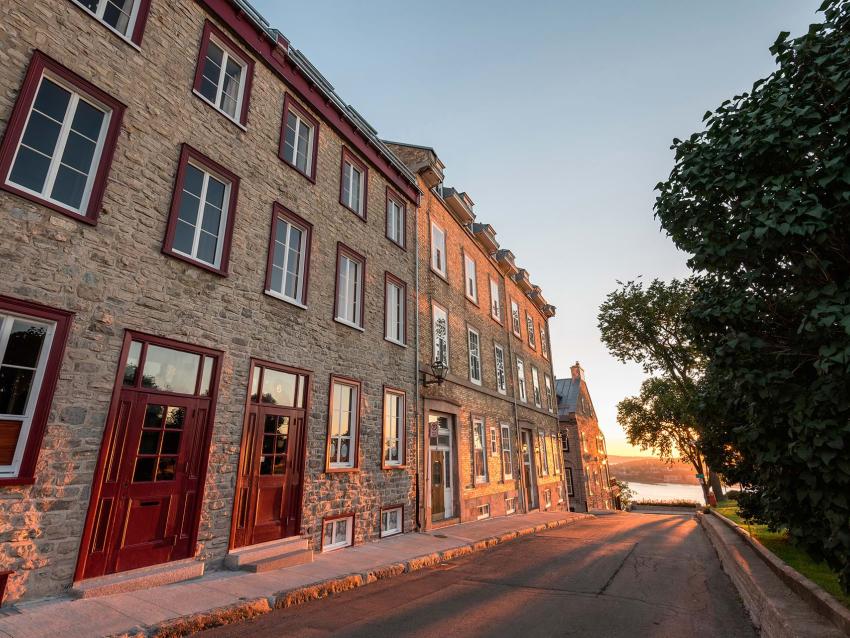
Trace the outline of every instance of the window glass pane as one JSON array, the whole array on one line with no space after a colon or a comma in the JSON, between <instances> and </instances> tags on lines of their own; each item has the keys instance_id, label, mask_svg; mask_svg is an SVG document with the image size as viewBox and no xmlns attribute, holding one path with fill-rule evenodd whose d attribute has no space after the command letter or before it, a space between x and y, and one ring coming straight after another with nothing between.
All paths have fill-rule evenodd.
<instances>
[{"instance_id":1,"label":"window glass pane","mask_svg":"<svg viewBox=\"0 0 850 638\"><path fill-rule=\"evenodd\" d=\"M21 146L12 169L9 176L9 181L20 186L39 193L43 190L50 165L50 158L30 150Z\"/></svg>"},{"instance_id":2,"label":"window glass pane","mask_svg":"<svg viewBox=\"0 0 850 638\"><path fill-rule=\"evenodd\" d=\"M133 341L130 346L125 366L124 373L123 385L132 386L135 384L139 362L142 345L140 342Z\"/></svg>"},{"instance_id":3,"label":"window glass pane","mask_svg":"<svg viewBox=\"0 0 850 638\"><path fill-rule=\"evenodd\" d=\"M303 234L299 228L291 226L289 240L286 280L286 288L285 293L288 297L300 300L300 284L301 260L302 258L301 249Z\"/></svg>"},{"instance_id":4,"label":"window glass pane","mask_svg":"<svg viewBox=\"0 0 850 638\"><path fill-rule=\"evenodd\" d=\"M343 187L343 202L347 205L351 206L351 172L352 168L350 164L344 162L342 179Z\"/></svg>"},{"instance_id":5,"label":"window glass pane","mask_svg":"<svg viewBox=\"0 0 850 638\"><path fill-rule=\"evenodd\" d=\"M222 90L220 108L231 117L235 117L237 108L240 91L242 68L233 58L228 57L225 72Z\"/></svg>"},{"instance_id":6,"label":"window glass pane","mask_svg":"<svg viewBox=\"0 0 850 638\"><path fill-rule=\"evenodd\" d=\"M48 79L44 78L41 83L38 93L34 102L34 109L59 122L63 121L72 94L67 90Z\"/></svg>"},{"instance_id":7,"label":"window glass pane","mask_svg":"<svg viewBox=\"0 0 850 638\"><path fill-rule=\"evenodd\" d=\"M122 34L127 35L127 30L133 7L134 0L107 0L103 18L106 23Z\"/></svg>"},{"instance_id":8,"label":"window glass pane","mask_svg":"<svg viewBox=\"0 0 850 638\"><path fill-rule=\"evenodd\" d=\"M217 237L204 232L202 232L199 237L198 248L196 258L201 261L212 264L216 261Z\"/></svg>"},{"instance_id":9,"label":"window glass pane","mask_svg":"<svg viewBox=\"0 0 850 638\"><path fill-rule=\"evenodd\" d=\"M284 155L287 160L295 165L296 130L298 125L298 119L292 111L288 111L286 119L286 127L284 139Z\"/></svg>"},{"instance_id":10,"label":"window glass pane","mask_svg":"<svg viewBox=\"0 0 850 638\"><path fill-rule=\"evenodd\" d=\"M58 170L55 182L50 196L54 199L73 208L79 208L81 203L87 181L87 176L63 165Z\"/></svg>"},{"instance_id":11,"label":"window glass pane","mask_svg":"<svg viewBox=\"0 0 850 638\"><path fill-rule=\"evenodd\" d=\"M151 388L187 394L194 394L200 360L200 355L179 351L155 345L149 345L143 372L142 387Z\"/></svg>"},{"instance_id":12,"label":"window glass pane","mask_svg":"<svg viewBox=\"0 0 850 638\"><path fill-rule=\"evenodd\" d=\"M209 396L211 392L211 382L214 363L214 358L205 355L199 396Z\"/></svg>"},{"instance_id":13,"label":"window glass pane","mask_svg":"<svg viewBox=\"0 0 850 638\"><path fill-rule=\"evenodd\" d=\"M34 370L0 366L0 414L21 415L25 414L28 399L34 376Z\"/></svg>"},{"instance_id":14,"label":"window glass pane","mask_svg":"<svg viewBox=\"0 0 850 638\"><path fill-rule=\"evenodd\" d=\"M44 325L20 319L15 319L12 326L2 363L8 365L23 366L33 368L37 366L39 356L47 331Z\"/></svg>"},{"instance_id":15,"label":"window glass pane","mask_svg":"<svg viewBox=\"0 0 850 638\"><path fill-rule=\"evenodd\" d=\"M309 172L308 161L308 157L310 152L309 143L311 131L311 128L302 121L300 126L297 151L296 160L296 166L301 170L305 172Z\"/></svg>"},{"instance_id":16,"label":"window glass pane","mask_svg":"<svg viewBox=\"0 0 850 638\"><path fill-rule=\"evenodd\" d=\"M34 110L31 115L21 141L24 146L36 151L47 156L52 156L59 137L61 126L61 122L56 121Z\"/></svg>"},{"instance_id":17,"label":"window glass pane","mask_svg":"<svg viewBox=\"0 0 850 638\"><path fill-rule=\"evenodd\" d=\"M263 379L262 402L292 407L295 403L296 375L289 373L266 368L264 371Z\"/></svg>"},{"instance_id":18,"label":"window glass pane","mask_svg":"<svg viewBox=\"0 0 850 638\"><path fill-rule=\"evenodd\" d=\"M104 112L83 100L79 100L72 124L72 130L94 142L98 140L105 117Z\"/></svg>"},{"instance_id":19,"label":"window glass pane","mask_svg":"<svg viewBox=\"0 0 850 638\"><path fill-rule=\"evenodd\" d=\"M221 48L213 42L211 40L208 44L207 52L202 73L202 79L200 89L201 94L212 102L216 99L223 58L223 52Z\"/></svg>"},{"instance_id":20,"label":"window glass pane","mask_svg":"<svg viewBox=\"0 0 850 638\"><path fill-rule=\"evenodd\" d=\"M335 531L334 542L337 543L345 542L347 538L348 519L343 519L335 523Z\"/></svg>"},{"instance_id":21,"label":"window glass pane","mask_svg":"<svg viewBox=\"0 0 850 638\"><path fill-rule=\"evenodd\" d=\"M77 171L85 176L89 173L92 163L96 146L95 142L71 130L68 136L63 155L61 160L64 165Z\"/></svg>"}]
</instances>

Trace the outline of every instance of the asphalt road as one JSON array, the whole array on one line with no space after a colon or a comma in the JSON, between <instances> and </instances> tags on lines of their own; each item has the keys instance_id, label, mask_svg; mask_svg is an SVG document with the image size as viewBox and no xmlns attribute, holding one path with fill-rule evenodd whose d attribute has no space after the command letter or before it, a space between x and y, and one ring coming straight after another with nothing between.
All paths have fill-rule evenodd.
<instances>
[{"instance_id":1,"label":"asphalt road","mask_svg":"<svg viewBox=\"0 0 850 638\"><path fill-rule=\"evenodd\" d=\"M756 636L750 620L707 538L692 515L608 514L511 542L454 561L288 609L276 611L253 620L204 632L205 638L327 637L424 637L489 636L508 637L567 636L649 638L672 637L697 638L731 638Z\"/></svg>"}]
</instances>

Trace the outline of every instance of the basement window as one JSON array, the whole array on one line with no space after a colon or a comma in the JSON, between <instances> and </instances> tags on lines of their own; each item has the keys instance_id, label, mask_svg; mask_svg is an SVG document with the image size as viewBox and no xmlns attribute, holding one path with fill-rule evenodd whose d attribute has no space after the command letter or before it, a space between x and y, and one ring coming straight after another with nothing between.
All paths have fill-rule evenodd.
<instances>
[{"instance_id":1,"label":"basement window","mask_svg":"<svg viewBox=\"0 0 850 638\"><path fill-rule=\"evenodd\" d=\"M353 545L353 533L354 519L353 515L346 515L329 519L324 519L321 552L327 552Z\"/></svg>"},{"instance_id":2,"label":"basement window","mask_svg":"<svg viewBox=\"0 0 850 638\"><path fill-rule=\"evenodd\" d=\"M490 517L490 504L486 503L478 506L477 509L477 520L485 519Z\"/></svg>"},{"instance_id":3,"label":"basement window","mask_svg":"<svg viewBox=\"0 0 850 638\"><path fill-rule=\"evenodd\" d=\"M380 538L396 535L402 533L403 523L403 507L394 507L381 510L381 521Z\"/></svg>"}]
</instances>

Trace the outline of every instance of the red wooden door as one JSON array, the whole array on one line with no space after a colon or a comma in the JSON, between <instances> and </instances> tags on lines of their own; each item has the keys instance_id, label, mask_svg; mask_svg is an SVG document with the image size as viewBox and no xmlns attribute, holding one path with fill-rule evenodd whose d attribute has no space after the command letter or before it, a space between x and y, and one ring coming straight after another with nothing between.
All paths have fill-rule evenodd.
<instances>
[{"instance_id":1,"label":"red wooden door","mask_svg":"<svg viewBox=\"0 0 850 638\"><path fill-rule=\"evenodd\" d=\"M301 503L305 442L306 398L309 376L287 368L272 368L267 364L254 366L252 371L254 390L248 400L243 438L239 479L235 504L235 520L232 546L236 548L295 535L300 532Z\"/></svg>"},{"instance_id":2,"label":"red wooden door","mask_svg":"<svg viewBox=\"0 0 850 638\"><path fill-rule=\"evenodd\" d=\"M102 444L99 471L95 485L77 578L88 578L194 556L198 513L202 491L212 400L214 357L174 349L134 339L125 353L125 369Z\"/></svg>"}]
</instances>

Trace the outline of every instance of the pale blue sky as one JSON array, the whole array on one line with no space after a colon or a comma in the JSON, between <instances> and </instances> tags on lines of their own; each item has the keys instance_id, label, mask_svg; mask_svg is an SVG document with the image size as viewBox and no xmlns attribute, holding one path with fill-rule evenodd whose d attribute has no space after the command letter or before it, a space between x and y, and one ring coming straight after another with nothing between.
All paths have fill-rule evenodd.
<instances>
[{"instance_id":1,"label":"pale blue sky","mask_svg":"<svg viewBox=\"0 0 850 638\"><path fill-rule=\"evenodd\" d=\"M404 2L397 0L312 0L306 3L254 0L255 6L301 50L383 138L433 146L446 166L446 184L469 192L479 219L493 225L503 246L511 249L559 313L550 325L556 374L564 377L575 360L582 363L611 453L629 453L621 428L616 424L616 402L637 391L644 375L638 367L619 364L606 353L596 326L597 307L619 279L685 276L685 258L660 231L652 212L654 184L666 178L672 166L671 140L699 130L703 114L775 68L768 48L782 29L799 35L818 19L815 12L822 0L612 0L507 2L503 0Z\"/></svg>"}]
</instances>

